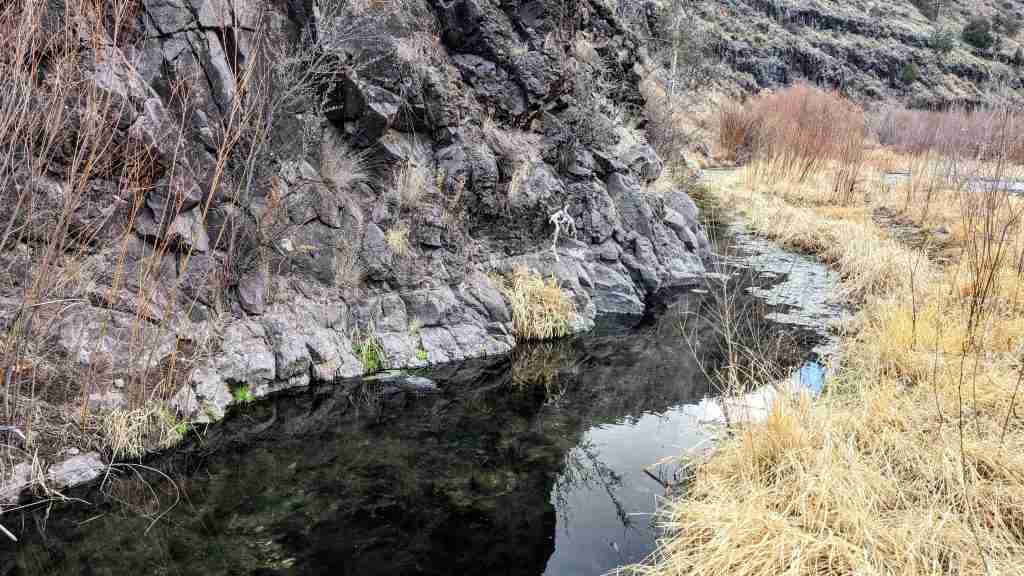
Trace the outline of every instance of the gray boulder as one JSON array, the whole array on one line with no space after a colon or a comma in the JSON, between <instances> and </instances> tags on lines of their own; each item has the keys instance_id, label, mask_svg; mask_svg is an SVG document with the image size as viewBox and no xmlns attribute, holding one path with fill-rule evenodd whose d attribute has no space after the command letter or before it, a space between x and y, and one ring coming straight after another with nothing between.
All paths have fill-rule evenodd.
<instances>
[{"instance_id":1,"label":"gray boulder","mask_svg":"<svg viewBox=\"0 0 1024 576\"><path fill-rule=\"evenodd\" d=\"M653 182L661 176L663 169L663 163L653 148L647 144L638 144L629 148L620 156L620 160L624 163L635 176L645 183Z\"/></svg>"},{"instance_id":2,"label":"gray boulder","mask_svg":"<svg viewBox=\"0 0 1024 576\"><path fill-rule=\"evenodd\" d=\"M47 481L50 488L59 490L69 487L77 486L99 478L106 468L106 464L101 460L99 454L95 452L90 452L72 456L50 467L47 473Z\"/></svg>"}]
</instances>

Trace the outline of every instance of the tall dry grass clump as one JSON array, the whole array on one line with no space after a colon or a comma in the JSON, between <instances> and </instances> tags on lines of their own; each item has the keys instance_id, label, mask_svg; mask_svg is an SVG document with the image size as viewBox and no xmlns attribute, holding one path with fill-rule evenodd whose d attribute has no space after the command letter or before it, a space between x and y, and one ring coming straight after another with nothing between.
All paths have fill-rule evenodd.
<instances>
[{"instance_id":1,"label":"tall dry grass clump","mask_svg":"<svg viewBox=\"0 0 1024 576\"><path fill-rule=\"evenodd\" d=\"M563 291L554 277L545 279L539 273L524 266L517 266L507 275L499 280L499 284L511 307L514 334L521 340L546 340L563 337L570 334L576 311L571 297Z\"/></svg>"}]
</instances>

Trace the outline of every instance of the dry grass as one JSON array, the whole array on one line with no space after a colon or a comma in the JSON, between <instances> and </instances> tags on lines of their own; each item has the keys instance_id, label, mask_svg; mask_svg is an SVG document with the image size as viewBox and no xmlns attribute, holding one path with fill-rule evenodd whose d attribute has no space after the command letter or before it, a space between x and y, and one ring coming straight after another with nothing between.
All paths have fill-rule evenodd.
<instances>
[{"instance_id":1,"label":"dry grass","mask_svg":"<svg viewBox=\"0 0 1024 576\"><path fill-rule=\"evenodd\" d=\"M389 247L396 256L403 257L409 254L411 250L411 245L409 241L409 229L407 225L403 224L398 224L390 228L385 233L385 239Z\"/></svg>"},{"instance_id":2,"label":"dry grass","mask_svg":"<svg viewBox=\"0 0 1024 576\"><path fill-rule=\"evenodd\" d=\"M371 152L365 150L357 151L344 144L333 139L324 139L322 155L322 171L337 193L342 194L352 193L358 184L372 182L373 167Z\"/></svg>"},{"instance_id":3,"label":"dry grass","mask_svg":"<svg viewBox=\"0 0 1024 576\"><path fill-rule=\"evenodd\" d=\"M889 166L889 170L903 171L906 175L901 177L895 182L880 187L874 198L875 204L900 213L921 227L929 229L945 227L958 239L964 239L966 230L960 214L965 203L982 196L975 194L985 181L1020 181L1024 176L1024 167L1004 162L945 156L935 151L928 151L918 154L894 154L878 163ZM989 199L1008 200L1005 194L998 194Z\"/></svg>"},{"instance_id":4,"label":"dry grass","mask_svg":"<svg viewBox=\"0 0 1024 576\"><path fill-rule=\"evenodd\" d=\"M887 381L872 386L852 401L832 398L814 403L801 399L777 403L766 422L745 427L735 438L722 444L713 458L701 466L687 496L669 505L666 526L673 535L659 550L655 566L637 572L742 576L771 574L826 575L875 574L1019 574L1024 567L1024 550L1021 543L1024 479L1024 435L1016 434L1004 443L998 437L999 418L983 420L984 435L970 434L965 446L966 458L962 462L957 427L940 421L928 388L912 389Z\"/></svg>"},{"instance_id":5,"label":"dry grass","mask_svg":"<svg viewBox=\"0 0 1024 576\"><path fill-rule=\"evenodd\" d=\"M399 213L402 209L411 210L417 207L424 196L430 192L435 181L435 175L431 166L425 163L419 162L411 157L401 165L395 176L395 188L398 193L399 203ZM417 157L423 157L422 153Z\"/></svg>"},{"instance_id":6,"label":"dry grass","mask_svg":"<svg viewBox=\"0 0 1024 576\"><path fill-rule=\"evenodd\" d=\"M115 460L140 457L153 447L168 448L175 446L182 440L188 425L171 412L161 407L149 407L149 408L128 410L118 409L104 415L102 422L102 432Z\"/></svg>"},{"instance_id":7,"label":"dry grass","mask_svg":"<svg viewBox=\"0 0 1024 576\"><path fill-rule=\"evenodd\" d=\"M824 197L813 183L781 185L754 191L746 186L747 177L742 172L723 180L716 189L723 202L734 207L747 218L756 231L796 250L817 255L839 271L844 280L841 288L848 298L861 299L872 293L909 292L912 286L922 287L933 278L934 272L925 255L903 245L872 224L869 208L863 207L835 207L823 204ZM906 272L912 269L918 271L915 277Z\"/></svg>"},{"instance_id":8,"label":"dry grass","mask_svg":"<svg viewBox=\"0 0 1024 576\"><path fill-rule=\"evenodd\" d=\"M563 337L569 334L576 314L574 302L560 287L556 279L552 277L545 280L540 274L524 266L518 266L503 278L498 279L499 285L511 305L514 335L521 340L546 340Z\"/></svg>"},{"instance_id":9,"label":"dry grass","mask_svg":"<svg viewBox=\"0 0 1024 576\"><path fill-rule=\"evenodd\" d=\"M916 183L868 188L868 194L838 200L827 188L839 161L823 162L806 173L791 166L779 167L783 176L771 182L740 173L709 189L723 202L738 206L758 232L822 258L843 273L843 290L856 297L861 309L843 340L841 362L821 398L780 397L766 420L737 426L712 456L701 462L686 492L669 501L662 516L667 533L651 561L628 571L643 574L763 575L935 574L1024 574L1024 419L1018 406L1024 371L1024 306L1020 305L1024 281L1024 202L1003 192L973 190L946 176L964 158L928 154L912 158L871 150L867 164L882 171L898 164L915 163ZM917 223L946 230L946 259L929 260L928 246L907 247L871 217L878 207L886 207ZM1000 179L1010 168L998 160L972 163L974 173Z\"/></svg>"}]
</instances>

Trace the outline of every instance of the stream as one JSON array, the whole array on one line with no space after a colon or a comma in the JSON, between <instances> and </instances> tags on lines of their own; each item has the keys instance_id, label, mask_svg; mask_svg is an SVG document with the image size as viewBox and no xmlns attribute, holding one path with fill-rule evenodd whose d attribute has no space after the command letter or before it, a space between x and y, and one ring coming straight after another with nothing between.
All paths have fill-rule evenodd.
<instances>
[{"instance_id":1,"label":"stream","mask_svg":"<svg viewBox=\"0 0 1024 576\"><path fill-rule=\"evenodd\" d=\"M786 369L778 375L819 391L825 374L818 358L831 352L832 339L825 328L843 309L830 297L837 276L811 258L786 252L732 224L712 229L718 256L706 286L667 298L646 318L605 318L593 333L561 341L521 346L508 356L444 366L411 374L396 373L285 392L231 411L223 421L198 431L178 449L148 458L143 465L116 466L105 481L71 491L77 502L55 502L4 515L4 524L17 530L21 543L0 543L0 574L450 574L597 575L643 559L653 551L657 534L654 512L668 485L684 490L687 470L677 457L708 449L728 411L715 395L726 360L721 332L723 301L743 320L741 339L763 348ZM771 397L755 391L749 396L769 403Z\"/></svg>"}]
</instances>

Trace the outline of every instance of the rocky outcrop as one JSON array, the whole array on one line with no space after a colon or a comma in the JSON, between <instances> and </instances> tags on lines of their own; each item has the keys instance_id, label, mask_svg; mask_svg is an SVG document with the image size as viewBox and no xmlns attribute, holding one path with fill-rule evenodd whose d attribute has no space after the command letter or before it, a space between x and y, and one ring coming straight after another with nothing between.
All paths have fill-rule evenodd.
<instances>
[{"instance_id":1,"label":"rocky outcrop","mask_svg":"<svg viewBox=\"0 0 1024 576\"><path fill-rule=\"evenodd\" d=\"M916 107L974 106L997 98L1020 104L1021 64L1017 56L1024 40L1018 29L1024 18L1024 4L1020 0L951 2L904 0L853 2L837 0L718 0L707 2L678 1L673 3L649 3L652 8L638 13L634 26L658 34L658 18L648 18L656 4L679 6L664 17L670 21L678 11L683 11L689 45L702 59L700 77L693 80L702 85L716 84L724 90L748 93L802 81L837 89L845 95L861 101L895 100ZM969 20L981 17L1004 23L996 33L997 44L984 50L962 40L961 32ZM662 22L663 30L672 23ZM930 13L940 6L938 15Z\"/></svg>"},{"instance_id":2,"label":"rocky outcrop","mask_svg":"<svg viewBox=\"0 0 1024 576\"><path fill-rule=\"evenodd\" d=\"M413 367L505 352L514 346L509 310L491 275L521 264L557 278L578 304L577 330L585 330L603 313L641 314L652 294L698 280L708 245L693 204L683 191L649 186L662 175L662 162L651 147L619 144L617 127L643 100L636 86L645 57L639 40L598 0L536 0L517 5L491 0L310 3L251 0L142 0L130 39L109 37L85 58L87 78L115 105L108 109L116 145L146 151L147 187L141 196L130 197L112 174L94 174L93 193L72 214L90 232L91 266L99 271L86 304L75 304L58 320L60 348L75 364L100 366L105 379L167 371L168 359L185 343L197 350L171 403L194 420L218 419L239 387L258 397L280 389L363 374L372 348L373 367ZM35 183L40 198L62 196L65 179ZM572 222L555 238L553 213ZM38 242L27 241L18 248L35 258ZM140 333L153 353L138 354ZM585 41L594 57L581 57L580 41ZM131 218L103 218L112 210Z\"/></svg>"}]
</instances>

